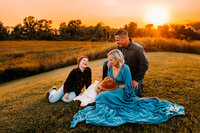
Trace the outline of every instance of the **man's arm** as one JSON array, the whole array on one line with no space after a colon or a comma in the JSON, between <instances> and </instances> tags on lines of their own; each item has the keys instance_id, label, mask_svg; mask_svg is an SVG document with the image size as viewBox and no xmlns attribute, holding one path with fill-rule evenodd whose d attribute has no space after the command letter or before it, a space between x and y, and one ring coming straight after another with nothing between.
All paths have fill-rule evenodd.
<instances>
[{"instance_id":1,"label":"man's arm","mask_svg":"<svg viewBox=\"0 0 200 133\"><path fill-rule=\"evenodd\" d=\"M138 48L137 57L139 64L139 68L138 72L135 76L135 81L139 82L140 81L144 78L145 72L148 70L149 64L147 59L143 48L140 48L139 50Z\"/></svg>"}]
</instances>

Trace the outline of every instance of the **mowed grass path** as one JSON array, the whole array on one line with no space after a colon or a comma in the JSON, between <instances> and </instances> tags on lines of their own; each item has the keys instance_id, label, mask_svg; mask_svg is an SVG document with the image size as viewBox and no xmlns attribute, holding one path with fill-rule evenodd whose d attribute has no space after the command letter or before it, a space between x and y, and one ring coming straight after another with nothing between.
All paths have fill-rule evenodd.
<instances>
[{"instance_id":1,"label":"mowed grass path","mask_svg":"<svg viewBox=\"0 0 200 133\"><path fill-rule=\"evenodd\" d=\"M71 69L77 66L72 66L40 74L26 78L5 83L0 85L0 132L143 132L141 133L148 132L193 132L195 133L200 131L200 90L200 55L165 52L156 52L154 53L147 53L147 57L149 61L150 65L149 69L146 74L144 82L144 89L142 95L146 97L158 97L184 106L185 108L186 116L177 116L172 118L166 122L152 125L145 124L141 125L128 123L117 127L106 127L96 126L89 124L85 124L85 122L79 123L75 129L70 129L70 123L73 119L73 115L84 107L79 107L79 103L77 101L69 103L64 103L60 101L51 105L44 97L44 92L54 85L61 86L64 82ZM102 72L102 64L107 59L100 59L102 60L91 61L89 65L92 69L92 78L93 82L96 80L101 80Z\"/></svg>"}]
</instances>

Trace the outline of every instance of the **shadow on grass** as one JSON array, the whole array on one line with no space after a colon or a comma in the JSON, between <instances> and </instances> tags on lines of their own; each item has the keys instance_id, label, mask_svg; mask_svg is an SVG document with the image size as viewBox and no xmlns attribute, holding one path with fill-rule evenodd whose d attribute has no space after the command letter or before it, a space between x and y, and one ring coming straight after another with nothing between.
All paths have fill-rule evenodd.
<instances>
[{"instance_id":1,"label":"shadow on grass","mask_svg":"<svg viewBox=\"0 0 200 133\"><path fill-rule=\"evenodd\" d=\"M84 108L85 107L80 107L80 102L76 101L74 101L70 103L65 103L61 101L58 102L53 104L49 103L47 99L41 99L34 103L29 105L28 107L20 109L14 116L10 116L7 121L4 121L3 128L1 129L2 131L11 132L160 132L167 132L184 131L191 132L192 130L191 128L185 120L185 117L189 120L193 119L190 114L186 115L187 116L177 116L172 118L168 121L163 123L149 125L147 124L143 124L143 125L127 123L123 125L116 127L109 127L97 126L90 124L86 124L85 121L77 125L76 128L71 129L70 127L70 123L72 120L75 113ZM93 105L95 104L91 104L89 105Z\"/></svg>"}]
</instances>

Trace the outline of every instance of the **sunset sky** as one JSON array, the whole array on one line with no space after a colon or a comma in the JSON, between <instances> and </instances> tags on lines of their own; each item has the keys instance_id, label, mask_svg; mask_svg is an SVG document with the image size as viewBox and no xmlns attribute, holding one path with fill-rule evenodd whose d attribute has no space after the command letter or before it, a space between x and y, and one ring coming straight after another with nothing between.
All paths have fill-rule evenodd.
<instances>
[{"instance_id":1,"label":"sunset sky","mask_svg":"<svg viewBox=\"0 0 200 133\"><path fill-rule=\"evenodd\" d=\"M195 21L200 21L200 0L0 0L0 21L4 23L4 26L14 26L19 23L23 24L23 19L28 16L33 16L37 19L42 19L53 20L52 26L57 29L62 21L67 23L71 20L80 19L84 25L95 25L99 22L102 22L106 25L116 28L122 27L132 21L137 23L139 27L142 27L148 23L154 23L154 25L158 25L166 23L187 23Z\"/></svg>"}]
</instances>

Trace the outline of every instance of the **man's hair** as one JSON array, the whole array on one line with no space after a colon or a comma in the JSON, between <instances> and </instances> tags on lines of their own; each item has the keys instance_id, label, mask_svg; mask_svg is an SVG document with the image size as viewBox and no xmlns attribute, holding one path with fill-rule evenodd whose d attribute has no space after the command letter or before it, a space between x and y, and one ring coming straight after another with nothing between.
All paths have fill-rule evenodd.
<instances>
[{"instance_id":1,"label":"man's hair","mask_svg":"<svg viewBox=\"0 0 200 133\"><path fill-rule=\"evenodd\" d=\"M123 29L120 29L116 31L114 35L114 36L119 35L120 36L124 36L122 35L128 36L128 32L127 31Z\"/></svg>"}]
</instances>

